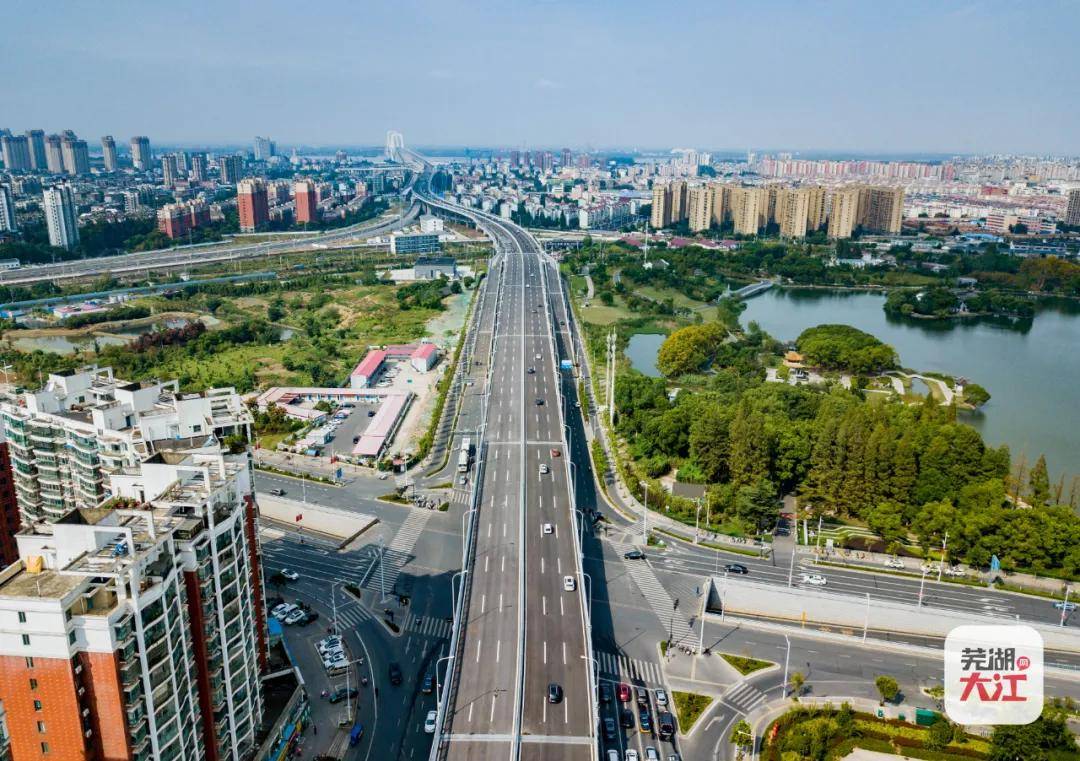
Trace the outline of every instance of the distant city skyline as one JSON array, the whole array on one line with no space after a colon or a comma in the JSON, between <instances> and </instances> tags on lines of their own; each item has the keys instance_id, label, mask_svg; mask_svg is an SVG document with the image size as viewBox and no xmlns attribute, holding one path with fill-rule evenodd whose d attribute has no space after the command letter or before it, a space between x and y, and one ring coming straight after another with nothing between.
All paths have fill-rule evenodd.
<instances>
[{"instance_id":1,"label":"distant city skyline","mask_svg":"<svg viewBox=\"0 0 1080 761\"><path fill-rule=\"evenodd\" d=\"M1080 99L1075 76L1080 54L1071 37L1080 25L1080 3L1050 0L1032 9L999 0L947 3L918 0L894 7L840 0L811 7L793 2L754 4L689 2L673 7L641 2L542 0L517 4L422 0L364 7L333 0L313 7L293 4L156 6L130 2L96 5L15 3L0 33L7 63L3 124L14 131L72 129L98 149L102 135L114 135L122 147L131 135L148 135L154 145L251 144L255 135L268 135L284 146L379 146L388 128L402 131L409 145L637 149L682 145L713 148L880 154L1080 154Z\"/></svg>"}]
</instances>

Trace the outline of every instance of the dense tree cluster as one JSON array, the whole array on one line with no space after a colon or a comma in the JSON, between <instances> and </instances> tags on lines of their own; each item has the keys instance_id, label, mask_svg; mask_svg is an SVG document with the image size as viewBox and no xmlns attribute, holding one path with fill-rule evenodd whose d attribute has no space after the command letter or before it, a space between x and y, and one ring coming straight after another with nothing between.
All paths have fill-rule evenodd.
<instances>
[{"instance_id":1,"label":"dense tree cluster","mask_svg":"<svg viewBox=\"0 0 1080 761\"><path fill-rule=\"evenodd\" d=\"M866 374L894 368L898 364L895 350L869 334L848 325L825 324L804 330L795 343L808 364L829 369Z\"/></svg>"},{"instance_id":2,"label":"dense tree cluster","mask_svg":"<svg viewBox=\"0 0 1080 761\"><path fill-rule=\"evenodd\" d=\"M632 487L638 478L655 479L677 467L681 479L707 483L714 523L726 522L752 532L773 525L779 495L796 492L813 513L865 523L885 540L881 548L912 542L926 548L939 546L947 531L950 558L985 567L996 553L1004 568L1075 574L1080 572L1080 519L1068 505L1048 505L1064 497L1052 488L1044 465L1034 467L1024 495L1031 508L1015 507L1008 449L987 447L976 430L956 420L955 410L930 402L912 406L899 401L869 402L849 390L765 383L756 359L769 337L753 333L740 341L721 345L732 355L715 357L710 374L670 399L665 380L628 371L617 377L615 396L618 431L627 442L636 472L627 475ZM649 492L650 505L668 510L672 516L693 523L697 505L653 487ZM874 365L893 351L849 328L854 353L869 350L876 359L853 362Z\"/></svg>"},{"instance_id":3,"label":"dense tree cluster","mask_svg":"<svg viewBox=\"0 0 1080 761\"><path fill-rule=\"evenodd\" d=\"M920 291L910 290L899 290L891 292L885 301L884 310L890 315L945 318L958 315L963 304L970 314L1005 316L1027 318L1033 317L1035 312L1034 302L1027 298L1004 293L997 290L988 290L966 295L962 297L953 290L945 287L936 287Z\"/></svg>"},{"instance_id":4,"label":"dense tree cluster","mask_svg":"<svg viewBox=\"0 0 1080 761\"><path fill-rule=\"evenodd\" d=\"M395 294L400 308L404 310L415 308L423 308L439 310L444 309L443 300L449 287L449 282L444 276L434 280L418 281L400 287Z\"/></svg>"},{"instance_id":5,"label":"dense tree cluster","mask_svg":"<svg viewBox=\"0 0 1080 761\"><path fill-rule=\"evenodd\" d=\"M121 306L99 312L93 312L85 314L77 314L64 319L64 327L75 328L115 321L138 319L150 316L151 312L148 307L136 305Z\"/></svg>"}]
</instances>

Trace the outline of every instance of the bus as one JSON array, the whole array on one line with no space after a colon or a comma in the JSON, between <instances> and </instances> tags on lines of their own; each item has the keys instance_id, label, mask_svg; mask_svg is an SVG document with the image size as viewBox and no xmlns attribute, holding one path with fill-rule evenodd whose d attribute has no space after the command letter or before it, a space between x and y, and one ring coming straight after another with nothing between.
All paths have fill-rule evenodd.
<instances>
[{"instance_id":1,"label":"bus","mask_svg":"<svg viewBox=\"0 0 1080 761\"><path fill-rule=\"evenodd\" d=\"M468 452L463 450L459 454L457 471L461 473L466 473L469 469L469 457Z\"/></svg>"}]
</instances>

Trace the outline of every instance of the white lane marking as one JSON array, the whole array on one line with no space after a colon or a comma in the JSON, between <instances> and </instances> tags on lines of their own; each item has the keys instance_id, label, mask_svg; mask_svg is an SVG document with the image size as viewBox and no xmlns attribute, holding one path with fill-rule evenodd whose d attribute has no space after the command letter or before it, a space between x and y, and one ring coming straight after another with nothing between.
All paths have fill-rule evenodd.
<instances>
[{"instance_id":1,"label":"white lane marking","mask_svg":"<svg viewBox=\"0 0 1080 761\"><path fill-rule=\"evenodd\" d=\"M504 554L501 558L501 572L504 573L505 571L505 562L506 558Z\"/></svg>"},{"instance_id":2,"label":"white lane marking","mask_svg":"<svg viewBox=\"0 0 1080 761\"><path fill-rule=\"evenodd\" d=\"M501 640L499 640L498 642L497 640L496 653L496 662L500 662L501 646Z\"/></svg>"},{"instance_id":3,"label":"white lane marking","mask_svg":"<svg viewBox=\"0 0 1080 761\"><path fill-rule=\"evenodd\" d=\"M560 603L560 615L565 615L564 606L564 599L561 595L559 599Z\"/></svg>"},{"instance_id":4,"label":"white lane marking","mask_svg":"<svg viewBox=\"0 0 1080 761\"><path fill-rule=\"evenodd\" d=\"M540 561L540 567L541 575L543 575L545 571L545 562L543 556L541 556Z\"/></svg>"},{"instance_id":5,"label":"white lane marking","mask_svg":"<svg viewBox=\"0 0 1080 761\"><path fill-rule=\"evenodd\" d=\"M564 723L568 725L568 701L564 696Z\"/></svg>"},{"instance_id":6,"label":"white lane marking","mask_svg":"<svg viewBox=\"0 0 1080 761\"><path fill-rule=\"evenodd\" d=\"M482 594L481 609L481 614L484 614L486 611L486 594Z\"/></svg>"},{"instance_id":7,"label":"white lane marking","mask_svg":"<svg viewBox=\"0 0 1080 761\"><path fill-rule=\"evenodd\" d=\"M545 640L543 643L543 663L546 664L547 662L547 644Z\"/></svg>"},{"instance_id":8,"label":"white lane marking","mask_svg":"<svg viewBox=\"0 0 1080 761\"><path fill-rule=\"evenodd\" d=\"M490 556L485 556L485 563L484 570L486 574L489 570L489 564Z\"/></svg>"},{"instance_id":9,"label":"white lane marking","mask_svg":"<svg viewBox=\"0 0 1080 761\"><path fill-rule=\"evenodd\" d=\"M493 723L496 699L494 694L492 697L490 713L489 718L489 723Z\"/></svg>"},{"instance_id":10,"label":"white lane marking","mask_svg":"<svg viewBox=\"0 0 1080 761\"><path fill-rule=\"evenodd\" d=\"M565 641L563 642L562 643L562 656L563 664L565 665L567 664L566 651L566 645Z\"/></svg>"},{"instance_id":11,"label":"white lane marking","mask_svg":"<svg viewBox=\"0 0 1080 761\"><path fill-rule=\"evenodd\" d=\"M476 662L479 662L482 642L482 639L478 639L477 641Z\"/></svg>"},{"instance_id":12,"label":"white lane marking","mask_svg":"<svg viewBox=\"0 0 1080 761\"><path fill-rule=\"evenodd\" d=\"M546 603L546 595L542 597L542 614L546 616L547 612Z\"/></svg>"}]
</instances>

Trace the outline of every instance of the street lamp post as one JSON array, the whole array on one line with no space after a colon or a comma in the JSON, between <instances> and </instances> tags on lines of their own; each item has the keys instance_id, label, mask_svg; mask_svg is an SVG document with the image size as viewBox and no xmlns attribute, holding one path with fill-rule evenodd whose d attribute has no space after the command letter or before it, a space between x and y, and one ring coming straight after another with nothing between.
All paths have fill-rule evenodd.
<instances>
[{"instance_id":1,"label":"street lamp post","mask_svg":"<svg viewBox=\"0 0 1080 761\"><path fill-rule=\"evenodd\" d=\"M786 633L784 636L786 643L786 649L784 669L784 674L782 688L782 697L786 699L788 692L788 673L790 654L790 638Z\"/></svg>"},{"instance_id":2,"label":"street lamp post","mask_svg":"<svg viewBox=\"0 0 1080 761\"><path fill-rule=\"evenodd\" d=\"M697 501L695 517L695 532L694 543L695 545L699 544L700 532L699 524L700 518L700 511L702 507L700 497Z\"/></svg>"},{"instance_id":3,"label":"street lamp post","mask_svg":"<svg viewBox=\"0 0 1080 761\"><path fill-rule=\"evenodd\" d=\"M648 483L645 481L639 481L640 485L644 488L644 501L643 518L642 539L643 545L647 546L647 518L648 508L647 504L648 488Z\"/></svg>"},{"instance_id":4,"label":"street lamp post","mask_svg":"<svg viewBox=\"0 0 1080 761\"><path fill-rule=\"evenodd\" d=\"M948 531L945 531L942 544L942 556L939 562L937 581L940 582L944 563L946 563Z\"/></svg>"},{"instance_id":5,"label":"street lamp post","mask_svg":"<svg viewBox=\"0 0 1080 761\"><path fill-rule=\"evenodd\" d=\"M924 589L927 568L924 566L922 569L922 573L918 598L918 606L921 607L923 603Z\"/></svg>"}]
</instances>

